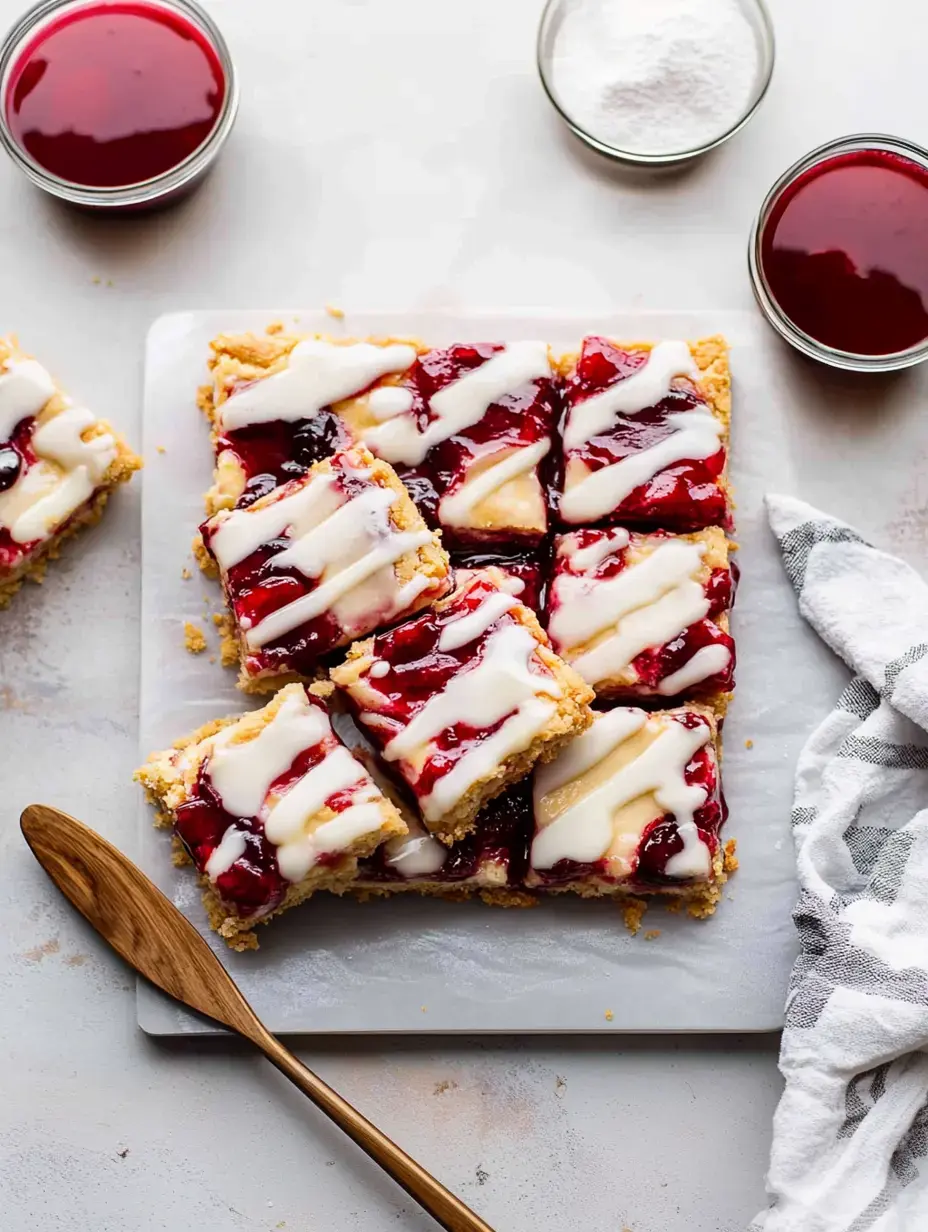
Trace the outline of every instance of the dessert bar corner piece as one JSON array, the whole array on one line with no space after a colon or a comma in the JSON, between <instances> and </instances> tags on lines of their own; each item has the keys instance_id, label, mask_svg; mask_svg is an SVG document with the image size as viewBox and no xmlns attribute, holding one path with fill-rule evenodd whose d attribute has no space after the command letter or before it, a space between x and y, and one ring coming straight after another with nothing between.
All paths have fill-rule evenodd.
<instances>
[{"instance_id":1,"label":"dessert bar corner piece","mask_svg":"<svg viewBox=\"0 0 928 1232\"><path fill-rule=\"evenodd\" d=\"M276 486L301 475L313 465L352 443L352 432L338 412L339 403L382 388L385 400L391 399L389 381L409 369L416 359L417 346L406 341L337 339L288 333L272 325L266 334L220 335L211 342L210 383L200 388L198 401L211 423L216 458L214 484L206 499L208 513L252 502Z\"/></svg>"},{"instance_id":2,"label":"dessert bar corner piece","mask_svg":"<svg viewBox=\"0 0 928 1232\"><path fill-rule=\"evenodd\" d=\"M331 679L342 692L363 731L412 790L429 831L448 844L469 834L483 805L526 774L537 761L551 758L565 741L590 724L592 690L553 653L534 615L503 587L503 576L491 569L438 603L429 613L352 647L346 662L332 670Z\"/></svg>"},{"instance_id":3,"label":"dessert bar corner piece","mask_svg":"<svg viewBox=\"0 0 928 1232\"><path fill-rule=\"evenodd\" d=\"M712 699L721 711L733 686L735 647L728 630L733 584L726 533L716 527L682 536L664 532L638 533L619 528L576 531L556 538L554 574L548 596L548 630L554 649L593 687L599 697L613 699L697 697Z\"/></svg>"},{"instance_id":4,"label":"dessert bar corner piece","mask_svg":"<svg viewBox=\"0 0 928 1232\"><path fill-rule=\"evenodd\" d=\"M300 683L281 689L263 709L207 725L169 750L154 754L136 775L194 862L201 879L210 924L235 948L253 948L252 926L296 905L320 889L345 891L357 871L357 857L368 855L383 841L406 832L396 807L384 797L365 768L334 735L324 703Z\"/></svg>"},{"instance_id":5,"label":"dessert bar corner piece","mask_svg":"<svg viewBox=\"0 0 928 1232\"><path fill-rule=\"evenodd\" d=\"M141 462L109 425L63 394L44 367L20 350L14 338L0 336L0 608L6 606L26 576L41 580L47 559L57 556L62 541L85 525L97 521L110 492L140 468Z\"/></svg>"},{"instance_id":6,"label":"dessert bar corner piece","mask_svg":"<svg viewBox=\"0 0 928 1232\"><path fill-rule=\"evenodd\" d=\"M505 343L460 344L423 350L397 387L373 391L338 408L352 430L378 455L394 465L427 517L441 528L449 546L538 544L548 529L547 490L555 426L560 414L560 389L547 344L536 340Z\"/></svg>"},{"instance_id":7,"label":"dessert bar corner piece","mask_svg":"<svg viewBox=\"0 0 928 1232\"><path fill-rule=\"evenodd\" d=\"M564 749L561 755L536 773L534 789L535 830L526 879L527 887L572 891L588 896L630 893L704 897L721 878L723 861L718 834L726 816L719 780L717 720L709 708L688 705L677 709L650 713L638 708L618 708L596 715L593 725Z\"/></svg>"},{"instance_id":8,"label":"dessert bar corner piece","mask_svg":"<svg viewBox=\"0 0 928 1232\"><path fill-rule=\"evenodd\" d=\"M563 488L559 502L559 520L566 526L612 523L689 531L715 525L730 527L727 456L730 409L730 377L727 342L719 336L694 342L624 343L590 335L584 339L580 353L561 360L567 409L563 426Z\"/></svg>"},{"instance_id":9,"label":"dessert bar corner piece","mask_svg":"<svg viewBox=\"0 0 928 1232\"><path fill-rule=\"evenodd\" d=\"M428 529L393 470L362 447L353 447L313 466L305 476L286 483L248 506L218 512L201 527L204 545L217 566L235 627L241 665L240 687L258 692L294 675L313 676L320 656L413 613L444 595L451 588L449 563L436 534Z\"/></svg>"}]
</instances>

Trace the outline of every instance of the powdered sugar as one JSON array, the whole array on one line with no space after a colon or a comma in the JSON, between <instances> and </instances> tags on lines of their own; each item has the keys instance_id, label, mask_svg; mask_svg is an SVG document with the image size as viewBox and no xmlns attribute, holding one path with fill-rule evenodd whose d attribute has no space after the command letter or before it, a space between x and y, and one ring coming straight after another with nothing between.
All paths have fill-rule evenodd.
<instances>
[{"instance_id":1,"label":"powdered sugar","mask_svg":"<svg viewBox=\"0 0 928 1232\"><path fill-rule=\"evenodd\" d=\"M631 153L663 155L679 154L708 144L734 126L750 104L760 68L760 51L756 35L739 0L572 0L554 37L551 84L562 108L579 127L598 140Z\"/></svg>"}]
</instances>

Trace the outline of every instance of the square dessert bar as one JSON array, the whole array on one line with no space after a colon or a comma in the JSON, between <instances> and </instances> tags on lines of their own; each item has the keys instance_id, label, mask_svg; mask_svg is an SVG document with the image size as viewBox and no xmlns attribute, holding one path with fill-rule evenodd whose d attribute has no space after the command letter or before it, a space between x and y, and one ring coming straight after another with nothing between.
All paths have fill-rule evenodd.
<instances>
[{"instance_id":1,"label":"square dessert bar","mask_svg":"<svg viewBox=\"0 0 928 1232\"><path fill-rule=\"evenodd\" d=\"M417 357L416 347L405 342L340 340L286 333L272 326L266 334L221 335L211 342L211 383L200 388L198 402L210 420L216 457L214 485L207 495L207 512L252 502L279 484L304 474L309 467L352 443L353 435L335 410L340 402L380 388L383 377L408 370Z\"/></svg>"},{"instance_id":2,"label":"square dessert bar","mask_svg":"<svg viewBox=\"0 0 928 1232\"><path fill-rule=\"evenodd\" d=\"M488 902L506 905L528 901L521 889L527 866L529 844L533 829L530 779L523 779L487 803L478 815L473 832L449 847L431 835L411 808L400 805L400 811L409 834L388 840L369 857L358 861L358 874L351 888L362 895L407 891L434 896L456 898L478 893Z\"/></svg>"},{"instance_id":3,"label":"square dessert bar","mask_svg":"<svg viewBox=\"0 0 928 1232\"><path fill-rule=\"evenodd\" d=\"M394 465L427 518L442 528L447 545L538 543L548 531L548 493L554 433L561 406L559 385L545 342L461 344L445 348L421 349L415 362L395 384L342 404L338 410L353 431L379 456Z\"/></svg>"},{"instance_id":4,"label":"square dessert bar","mask_svg":"<svg viewBox=\"0 0 928 1232\"><path fill-rule=\"evenodd\" d=\"M649 893L708 898L721 876L723 857L718 836L727 812L720 792L716 718L709 708L690 705L677 709L650 713L638 708L619 708L596 715L593 725L566 747L559 757L536 772L534 788L535 827L526 879L526 887L577 892L584 896Z\"/></svg>"},{"instance_id":5,"label":"square dessert bar","mask_svg":"<svg viewBox=\"0 0 928 1232\"><path fill-rule=\"evenodd\" d=\"M362 730L413 792L428 830L447 844L462 838L473 829L484 804L527 774L536 761L553 758L561 744L590 724L593 691L550 650L548 640L533 613L505 589L503 575L494 572L477 577L426 613L390 631L353 646L345 663L331 670L331 679L344 695Z\"/></svg>"},{"instance_id":6,"label":"square dessert bar","mask_svg":"<svg viewBox=\"0 0 928 1232\"><path fill-rule=\"evenodd\" d=\"M733 687L735 648L728 630L733 584L726 533L717 527L685 535L664 532L638 533L621 528L580 530L556 538L554 574L548 598L548 631L553 647L603 698L686 697L716 698L721 706Z\"/></svg>"},{"instance_id":7,"label":"square dessert bar","mask_svg":"<svg viewBox=\"0 0 928 1232\"><path fill-rule=\"evenodd\" d=\"M221 510L200 528L206 550L219 572L233 620L241 667L240 686L247 691L263 691L294 675L313 676L320 656L417 611L451 590L449 563L436 534L428 529L395 472L360 446L313 465L304 477L292 480L245 507Z\"/></svg>"},{"instance_id":8,"label":"square dessert bar","mask_svg":"<svg viewBox=\"0 0 928 1232\"><path fill-rule=\"evenodd\" d=\"M156 754L135 774L161 812L163 824L170 824L200 874L210 924L235 949L254 948L253 926L299 903L321 888L343 892L356 873L358 856L368 855L383 841L406 832L396 807L383 796L366 769L335 736L324 704L300 683L283 688L262 710L210 723L168 750Z\"/></svg>"},{"instance_id":9,"label":"square dessert bar","mask_svg":"<svg viewBox=\"0 0 928 1232\"><path fill-rule=\"evenodd\" d=\"M563 427L563 488L559 503L560 522L568 527L605 522L682 531L731 525L726 467L730 408L730 375L726 342L719 336L695 342L623 343L593 336L584 339L579 355L565 357L559 366L565 379L566 412Z\"/></svg>"},{"instance_id":10,"label":"square dessert bar","mask_svg":"<svg viewBox=\"0 0 928 1232\"><path fill-rule=\"evenodd\" d=\"M57 556L62 541L85 525L96 522L111 491L141 466L141 462L109 425L63 394L44 367L21 351L13 338L0 336L0 608L5 607L26 577L41 581L47 559Z\"/></svg>"}]
</instances>

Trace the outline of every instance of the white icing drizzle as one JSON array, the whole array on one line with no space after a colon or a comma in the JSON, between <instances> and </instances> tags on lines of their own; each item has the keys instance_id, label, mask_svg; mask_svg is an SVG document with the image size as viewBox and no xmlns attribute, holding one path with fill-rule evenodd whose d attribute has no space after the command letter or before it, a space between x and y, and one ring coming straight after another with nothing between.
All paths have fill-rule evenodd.
<instances>
[{"instance_id":1,"label":"white icing drizzle","mask_svg":"<svg viewBox=\"0 0 928 1232\"><path fill-rule=\"evenodd\" d=\"M10 440L17 425L23 420L37 415L56 392L54 382L45 368L33 359L11 360L6 362L0 375L0 444Z\"/></svg>"},{"instance_id":2,"label":"white icing drizzle","mask_svg":"<svg viewBox=\"0 0 928 1232\"><path fill-rule=\"evenodd\" d=\"M685 376L694 380L698 378L699 372L686 343L681 341L662 341L653 347L645 364L630 376L572 406L564 429L564 445L567 450L576 449L609 429L617 415L633 415L656 405L669 395L674 377Z\"/></svg>"},{"instance_id":3,"label":"white icing drizzle","mask_svg":"<svg viewBox=\"0 0 928 1232\"><path fill-rule=\"evenodd\" d=\"M459 567L455 569L456 584L460 587L464 586L477 577L486 576L489 569L493 569L503 576L494 579L499 588L511 595L518 596L524 592L526 584L523 580L508 572L504 566L496 565L471 568L467 567Z\"/></svg>"},{"instance_id":4,"label":"white icing drizzle","mask_svg":"<svg viewBox=\"0 0 928 1232\"><path fill-rule=\"evenodd\" d=\"M629 565L613 578L594 579L561 573L553 584L554 610L548 629L557 647L589 684L596 684L619 675L641 651L670 642L709 613L710 603L700 582L695 580L702 566L705 544L674 538L664 542L642 560ZM603 639L585 653L576 656L570 652L598 637ZM601 636L611 629L611 636Z\"/></svg>"},{"instance_id":5,"label":"white icing drizzle","mask_svg":"<svg viewBox=\"0 0 928 1232\"><path fill-rule=\"evenodd\" d=\"M513 622L491 632L484 643L482 656L472 668L452 678L386 745L383 756L390 761L413 757L443 731L460 723L482 731L505 720L496 732L477 741L435 785L431 794L419 801L426 820L439 820L475 783L491 774L507 757L525 748L549 721L556 708L554 703L540 697L559 698L562 691L555 677L532 671L530 665L538 644L528 629Z\"/></svg>"},{"instance_id":6,"label":"white icing drizzle","mask_svg":"<svg viewBox=\"0 0 928 1232\"><path fill-rule=\"evenodd\" d=\"M247 845L246 832L231 824L225 831L219 844L211 854L205 865L204 870L207 877L214 882L221 876L229 871L236 861L244 854Z\"/></svg>"},{"instance_id":7,"label":"white icing drizzle","mask_svg":"<svg viewBox=\"0 0 928 1232\"><path fill-rule=\"evenodd\" d=\"M30 442L40 461L24 469L11 489L0 495L0 525L7 528L14 542L22 544L45 539L90 499L117 454L114 438L107 432L84 442L81 434L97 421L87 408L69 406L34 431Z\"/></svg>"},{"instance_id":8,"label":"white icing drizzle","mask_svg":"<svg viewBox=\"0 0 928 1232\"><path fill-rule=\"evenodd\" d=\"M389 462L419 465L433 446L474 425L482 419L489 407L506 395L515 392L528 381L550 376L551 371L546 344L541 342L512 342L480 366L434 394L430 400L429 408L433 418L421 431L414 416L397 416L366 431L363 435L366 444Z\"/></svg>"},{"instance_id":9,"label":"white icing drizzle","mask_svg":"<svg viewBox=\"0 0 928 1232\"><path fill-rule=\"evenodd\" d=\"M573 548L568 541L567 549L573 572L592 574L598 565L609 556L626 548L631 540L628 530L617 528L603 533L588 546L584 548Z\"/></svg>"},{"instance_id":10,"label":"white icing drizzle","mask_svg":"<svg viewBox=\"0 0 928 1232\"><path fill-rule=\"evenodd\" d=\"M307 339L298 343L289 354L287 366L279 372L258 380L233 395L220 407L219 414L222 430L229 431L253 424L281 420L289 422L312 417L325 407L358 394L374 381L387 374L405 371L415 362L416 348L405 344L379 346L368 343L339 345L316 339Z\"/></svg>"},{"instance_id":11,"label":"white icing drizzle","mask_svg":"<svg viewBox=\"0 0 928 1232\"><path fill-rule=\"evenodd\" d=\"M682 667L659 682L656 692L665 697L672 697L709 678L726 670L731 660L730 650L722 644L713 644L699 649Z\"/></svg>"},{"instance_id":12,"label":"white icing drizzle","mask_svg":"<svg viewBox=\"0 0 928 1232\"><path fill-rule=\"evenodd\" d=\"M479 638L505 613L517 606L517 602L510 593L494 592L484 599L477 608L470 612L459 615L443 626L439 639L438 647L441 652L453 651Z\"/></svg>"},{"instance_id":13,"label":"white icing drizzle","mask_svg":"<svg viewBox=\"0 0 928 1232\"><path fill-rule=\"evenodd\" d=\"M253 739L232 743L237 725L222 729L213 739L205 770L226 811L233 816L261 818L267 839L275 845L279 870L286 881L300 881L324 853L344 850L363 835L377 832L382 824L379 793L364 768L343 745L337 745L278 797L271 800L272 784L291 767L300 753L319 744L332 734L327 714L296 692L285 699L268 724ZM231 825L206 864L205 873L213 880L228 870L246 849L245 833ZM350 806L308 831L332 794L347 790L356 784Z\"/></svg>"},{"instance_id":14,"label":"white icing drizzle","mask_svg":"<svg viewBox=\"0 0 928 1232\"><path fill-rule=\"evenodd\" d=\"M442 499L439 506L439 515L442 522L450 526L469 526L475 507L512 480L534 469L551 448L550 439L542 439L528 446L518 448L498 462L481 471L471 479L467 478L457 489Z\"/></svg>"},{"instance_id":15,"label":"white icing drizzle","mask_svg":"<svg viewBox=\"0 0 928 1232\"><path fill-rule=\"evenodd\" d=\"M369 669L369 675L374 678L381 678L389 674L390 666L385 660L376 660Z\"/></svg>"},{"instance_id":16,"label":"white icing drizzle","mask_svg":"<svg viewBox=\"0 0 928 1232\"><path fill-rule=\"evenodd\" d=\"M672 428L671 434L649 448L632 453L615 463L591 472L578 481L569 479L560 502L560 512L563 519L573 523L596 521L616 509L638 487L669 466L684 460L706 460L719 450L723 426L710 412L699 409L669 414L665 422Z\"/></svg>"},{"instance_id":17,"label":"white icing drizzle","mask_svg":"<svg viewBox=\"0 0 928 1232\"><path fill-rule=\"evenodd\" d=\"M206 770L226 812L232 817L257 817L274 781L287 771L299 753L320 743L331 731L329 720L323 711L296 693L285 699L268 724L252 739L230 744L236 725L222 729L213 739Z\"/></svg>"},{"instance_id":18,"label":"white icing drizzle","mask_svg":"<svg viewBox=\"0 0 928 1232\"><path fill-rule=\"evenodd\" d=\"M554 763L546 780L544 767L536 782L536 804L557 787L576 780L644 726L658 734L642 753L593 790L579 798L535 834L530 861L535 869L549 869L563 859L589 864L605 858L615 838L614 818L620 809L642 796L652 795L660 809L673 815L684 848L666 862L665 873L672 877L708 876L711 866L709 850L701 838L694 821L695 812L707 802L706 788L685 782L685 768L696 752L711 740L710 726L701 722L691 728L660 715L649 719L640 711L618 710L596 717L593 728L577 737ZM557 766L565 758L566 766Z\"/></svg>"},{"instance_id":19,"label":"white icing drizzle","mask_svg":"<svg viewBox=\"0 0 928 1232\"><path fill-rule=\"evenodd\" d=\"M371 391L367 399L367 409L373 418L379 421L383 421L408 412L413 408L414 400L412 392L405 387L393 385L385 385L376 388Z\"/></svg>"},{"instance_id":20,"label":"white icing drizzle","mask_svg":"<svg viewBox=\"0 0 928 1232\"><path fill-rule=\"evenodd\" d=\"M332 475L316 474L294 494L260 507L253 506L217 515L217 526L210 543L220 567L227 570L264 544L286 535L291 545L270 558L269 568L295 567L308 578L321 580L313 590L271 613L252 628L243 627L248 647L258 649L329 610L345 633L366 631L374 617L392 618L434 583L434 579L419 572L401 587L392 567L402 556L432 541L429 530L397 531L390 520L390 510L401 494L373 482L355 497L348 498L336 486ZM364 478L367 472L353 471L354 477Z\"/></svg>"},{"instance_id":21,"label":"white icing drizzle","mask_svg":"<svg viewBox=\"0 0 928 1232\"><path fill-rule=\"evenodd\" d=\"M447 847L422 829L418 823L414 823L415 828L410 826L410 834L389 840L385 845L386 858L385 863L406 879L426 877L436 874L443 866L450 851Z\"/></svg>"}]
</instances>

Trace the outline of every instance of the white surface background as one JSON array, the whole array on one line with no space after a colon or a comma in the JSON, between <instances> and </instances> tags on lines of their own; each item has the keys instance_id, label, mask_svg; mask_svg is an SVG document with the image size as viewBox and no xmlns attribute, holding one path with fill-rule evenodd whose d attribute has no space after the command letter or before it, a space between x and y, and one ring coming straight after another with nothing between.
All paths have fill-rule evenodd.
<instances>
[{"instance_id":1,"label":"white surface background","mask_svg":"<svg viewBox=\"0 0 928 1232\"><path fill-rule=\"evenodd\" d=\"M810 147L841 132L884 129L924 141L924 47L928 24L920 0L771 0L779 40L777 76L763 108L745 134L690 174L632 179L583 151L559 129L534 77L533 42L538 0L380 0L218 0L210 6L228 35L243 78L240 122L216 174L193 199L161 217L103 222L66 213L34 192L7 163L0 165L0 327L16 329L74 391L138 438L142 341L149 320L170 308L330 301L359 308L538 307L592 312L622 307L750 307L744 248L751 216L774 176ZM215 1041L156 1044L137 1031L131 978L60 902L24 849L15 824L20 807L35 797L70 808L130 851L134 846L138 633L138 487L60 563L44 589L29 588L0 623L0 777L0 1226L6 1232L262 1232L273 1229L427 1230L429 1222L258 1059ZM633 1228L634 1232L737 1232L760 1205L777 1082L775 1039L612 1040L317 1044L302 1056L504 1232ZM928 561L928 423L924 374L868 383L821 372L784 353L782 399L802 495L825 504L925 567ZM0 0L0 22L12 22L19 0ZM821 682L821 711L831 708L834 688Z\"/></svg>"}]
</instances>

